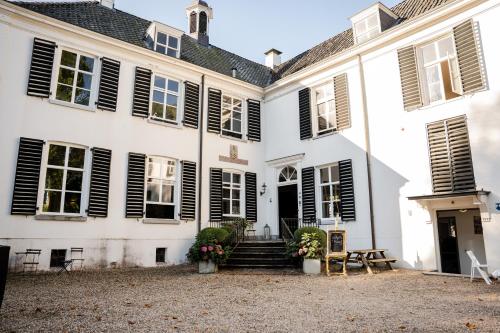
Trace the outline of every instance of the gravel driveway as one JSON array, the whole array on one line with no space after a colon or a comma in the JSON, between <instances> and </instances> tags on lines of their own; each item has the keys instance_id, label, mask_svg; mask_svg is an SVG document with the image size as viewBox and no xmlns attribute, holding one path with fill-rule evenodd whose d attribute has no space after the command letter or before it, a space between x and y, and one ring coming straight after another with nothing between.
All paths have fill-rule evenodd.
<instances>
[{"instance_id":1,"label":"gravel driveway","mask_svg":"<svg viewBox=\"0 0 500 333\"><path fill-rule=\"evenodd\" d=\"M373 275L357 274L346 277L311 277L292 272L222 272L216 275L204 276L196 274L192 265L157 269L138 269L75 273L68 275L9 276L4 303L0 313L0 332L54 331L59 332L99 332L103 331L124 332L304 332L333 332L337 331L386 332L500 332L500 283L488 287L480 281L472 283L465 279L425 276L418 272L401 270Z\"/></svg>"}]
</instances>

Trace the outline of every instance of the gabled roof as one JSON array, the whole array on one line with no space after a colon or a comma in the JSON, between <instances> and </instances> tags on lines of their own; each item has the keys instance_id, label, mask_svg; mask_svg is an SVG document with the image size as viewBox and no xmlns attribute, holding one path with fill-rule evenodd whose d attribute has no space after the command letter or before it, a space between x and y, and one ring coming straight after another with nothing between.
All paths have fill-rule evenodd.
<instances>
[{"instance_id":1,"label":"gabled roof","mask_svg":"<svg viewBox=\"0 0 500 333\"><path fill-rule=\"evenodd\" d=\"M180 59L188 62L228 76L232 76L232 68L238 68L238 79L257 86L265 87L280 79L284 78L320 61L353 47L354 43L352 28L341 33L285 62L273 71L267 67L212 45L206 47L201 45L194 39L184 34L182 38ZM101 6L98 1L66 2L21 2L17 1L12 3L27 9L88 30L92 31L138 46L148 48L145 39L147 30L152 22L122 11ZM400 24L447 3L456 0L405 0L391 9L399 18L394 25Z\"/></svg>"}]
</instances>

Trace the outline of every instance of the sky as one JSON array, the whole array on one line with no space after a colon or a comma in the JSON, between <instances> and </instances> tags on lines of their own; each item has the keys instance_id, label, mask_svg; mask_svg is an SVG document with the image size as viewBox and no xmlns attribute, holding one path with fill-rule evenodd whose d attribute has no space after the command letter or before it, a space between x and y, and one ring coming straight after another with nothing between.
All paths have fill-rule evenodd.
<instances>
[{"instance_id":1,"label":"sky","mask_svg":"<svg viewBox=\"0 0 500 333\"><path fill-rule=\"evenodd\" d=\"M210 23L210 43L249 59L260 63L264 63L264 52L274 47L283 52L282 60L285 61L320 43L350 27L349 17L375 3L375 0L207 0L208 4L213 8L214 18ZM187 31L187 19L185 9L192 0L114 0L116 8L146 19L157 21ZM390 8L403 0L382 0L381 2ZM39 0L43 1L69 1L67 0Z\"/></svg>"}]
</instances>

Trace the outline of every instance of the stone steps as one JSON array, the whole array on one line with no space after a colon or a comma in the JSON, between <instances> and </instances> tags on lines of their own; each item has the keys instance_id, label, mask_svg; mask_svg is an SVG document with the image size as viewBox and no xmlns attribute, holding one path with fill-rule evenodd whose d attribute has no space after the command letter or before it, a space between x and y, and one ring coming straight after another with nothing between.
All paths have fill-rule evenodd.
<instances>
[{"instance_id":1,"label":"stone steps","mask_svg":"<svg viewBox=\"0 0 500 333\"><path fill-rule=\"evenodd\" d=\"M254 268L259 269L268 268L270 269L293 268L294 264L286 254L286 244L282 241L251 241L241 243L236 247L224 266L228 268Z\"/></svg>"}]
</instances>

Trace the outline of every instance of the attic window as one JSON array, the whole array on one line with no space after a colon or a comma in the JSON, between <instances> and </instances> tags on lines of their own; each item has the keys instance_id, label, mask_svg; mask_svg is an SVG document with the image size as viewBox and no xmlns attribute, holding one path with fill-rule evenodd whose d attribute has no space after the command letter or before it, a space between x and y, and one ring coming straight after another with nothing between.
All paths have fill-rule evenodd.
<instances>
[{"instance_id":1,"label":"attic window","mask_svg":"<svg viewBox=\"0 0 500 333\"><path fill-rule=\"evenodd\" d=\"M380 30L379 15L376 13L370 15L364 19L354 24L355 33L356 37L357 43L362 43L367 41L375 37L380 34Z\"/></svg>"},{"instance_id":2,"label":"attic window","mask_svg":"<svg viewBox=\"0 0 500 333\"><path fill-rule=\"evenodd\" d=\"M179 53L179 38L172 36L162 32L157 32L155 42L155 51L164 54L177 58Z\"/></svg>"}]
</instances>

